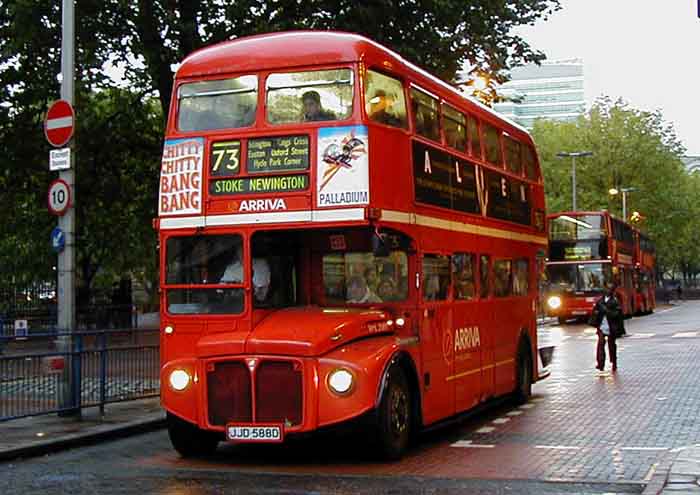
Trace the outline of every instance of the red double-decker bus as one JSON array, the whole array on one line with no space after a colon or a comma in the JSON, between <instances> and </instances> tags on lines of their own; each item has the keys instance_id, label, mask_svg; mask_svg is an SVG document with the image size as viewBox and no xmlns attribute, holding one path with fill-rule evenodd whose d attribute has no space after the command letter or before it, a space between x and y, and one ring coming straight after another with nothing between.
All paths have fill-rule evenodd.
<instances>
[{"instance_id":1,"label":"red double-decker bus","mask_svg":"<svg viewBox=\"0 0 700 495\"><path fill-rule=\"evenodd\" d=\"M512 394L525 401L549 354L538 354L536 328L537 260L546 247L543 183L533 143L526 131L374 42L356 35L330 32L290 32L244 38L199 50L184 60L176 73L161 170L158 225L160 244L162 400L173 445L184 456L208 453L220 442L281 442L288 436L357 421L385 458L400 457L413 433L497 397Z\"/></svg>"},{"instance_id":2,"label":"red double-decker bus","mask_svg":"<svg viewBox=\"0 0 700 495\"><path fill-rule=\"evenodd\" d=\"M635 228L635 268L634 285L636 290L635 309L637 314L648 314L653 312L656 306L656 252L654 242L646 235Z\"/></svg>"},{"instance_id":3,"label":"red double-decker bus","mask_svg":"<svg viewBox=\"0 0 700 495\"><path fill-rule=\"evenodd\" d=\"M596 212L565 212L548 215L549 249L547 260L547 272L548 286L545 306L547 315L558 317L560 324L571 318L583 319L589 316L596 301L605 291L606 283L614 281L618 284L617 292L625 315L630 316L636 312L637 292L635 285L635 259L636 247L635 228L612 216L606 211Z\"/></svg>"}]
</instances>

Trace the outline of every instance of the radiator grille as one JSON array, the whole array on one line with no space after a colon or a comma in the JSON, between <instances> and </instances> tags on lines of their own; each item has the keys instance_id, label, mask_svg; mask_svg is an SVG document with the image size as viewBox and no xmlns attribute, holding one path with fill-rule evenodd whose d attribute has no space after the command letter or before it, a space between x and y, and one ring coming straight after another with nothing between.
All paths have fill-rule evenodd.
<instances>
[{"instance_id":1,"label":"radiator grille","mask_svg":"<svg viewBox=\"0 0 700 495\"><path fill-rule=\"evenodd\" d=\"M256 372L256 422L286 423L288 426L301 424L303 403L302 378L301 366L297 363L285 361L267 361L260 364Z\"/></svg>"},{"instance_id":2,"label":"radiator grille","mask_svg":"<svg viewBox=\"0 0 700 495\"><path fill-rule=\"evenodd\" d=\"M207 373L207 390L209 423L213 425L225 426L227 422L252 422L251 387L250 373L244 362L226 362L224 363L215 363L212 370Z\"/></svg>"}]
</instances>

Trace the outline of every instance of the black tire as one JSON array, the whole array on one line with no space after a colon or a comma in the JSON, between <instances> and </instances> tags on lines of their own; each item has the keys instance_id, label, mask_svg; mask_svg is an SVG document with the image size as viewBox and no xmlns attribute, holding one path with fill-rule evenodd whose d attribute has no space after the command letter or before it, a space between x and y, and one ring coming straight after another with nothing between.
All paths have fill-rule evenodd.
<instances>
[{"instance_id":1,"label":"black tire","mask_svg":"<svg viewBox=\"0 0 700 495\"><path fill-rule=\"evenodd\" d=\"M400 459L408 447L412 433L413 417L411 394L407 379L403 370L399 366L393 365L388 372L387 382L377 411L376 426L377 433L376 440L379 455L382 460L396 460Z\"/></svg>"},{"instance_id":2,"label":"black tire","mask_svg":"<svg viewBox=\"0 0 700 495\"><path fill-rule=\"evenodd\" d=\"M183 420L169 413L167 415L167 422L169 437L174 448L183 458L207 456L214 453L221 437L216 433L202 430L193 424Z\"/></svg>"},{"instance_id":3,"label":"black tire","mask_svg":"<svg viewBox=\"0 0 700 495\"><path fill-rule=\"evenodd\" d=\"M516 359L516 388L514 392L514 399L517 404L525 404L530 398L533 379L532 367L532 359L530 350L528 346L525 342L521 342Z\"/></svg>"},{"instance_id":4,"label":"black tire","mask_svg":"<svg viewBox=\"0 0 700 495\"><path fill-rule=\"evenodd\" d=\"M566 318L564 317L559 316L561 317L557 317L558 324L563 325L567 322Z\"/></svg>"}]
</instances>

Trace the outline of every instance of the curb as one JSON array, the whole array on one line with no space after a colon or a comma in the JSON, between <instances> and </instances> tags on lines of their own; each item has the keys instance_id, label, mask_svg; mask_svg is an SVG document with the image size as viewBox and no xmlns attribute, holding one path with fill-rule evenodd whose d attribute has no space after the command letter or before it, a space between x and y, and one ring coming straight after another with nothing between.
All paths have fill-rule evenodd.
<instances>
[{"instance_id":1,"label":"curb","mask_svg":"<svg viewBox=\"0 0 700 495\"><path fill-rule=\"evenodd\" d=\"M103 441L108 441L153 431L165 427L166 421L164 414L160 412L152 414L145 418L117 425L107 425L97 427L91 431L61 436L53 439L29 443L23 446L0 450L0 463L20 458L36 457L77 447L91 445Z\"/></svg>"}]
</instances>

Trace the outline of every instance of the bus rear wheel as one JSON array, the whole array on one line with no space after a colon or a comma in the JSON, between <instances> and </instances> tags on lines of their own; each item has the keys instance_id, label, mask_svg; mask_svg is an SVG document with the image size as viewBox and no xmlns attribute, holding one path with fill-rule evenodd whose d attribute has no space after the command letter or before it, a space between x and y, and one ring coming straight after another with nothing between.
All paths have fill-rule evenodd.
<instances>
[{"instance_id":1,"label":"bus rear wheel","mask_svg":"<svg viewBox=\"0 0 700 495\"><path fill-rule=\"evenodd\" d=\"M532 360L528 345L523 341L519 347L519 349L516 360L516 371L517 375L516 380L516 388L514 394L515 402L518 404L525 404L530 398L533 379L532 372Z\"/></svg>"},{"instance_id":2,"label":"bus rear wheel","mask_svg":"<svg viewBox=\"0 0 700 495\"><path fill-rule=\"evenodd\" d=\"M384 460L398 460L408 448L413 422L411 396L407 378L403 370L398 366L392 366L388 372L387 383L377 413L377 435L376 439L380 457Z\"/></svg>"},{"instance_id":3,"label":"bus rear wheel","mask_svg":"<svg viewBox=\"0 0 700 495\"><path fill-rule=\"evenodd\" d=\"M206 456L214 453L219 443L219 435L215 433L202 430L190 423L181 419L174 415L167 413L167 424L169 436L174 449L184 458Z\"/></svg>"}]
</instances>

